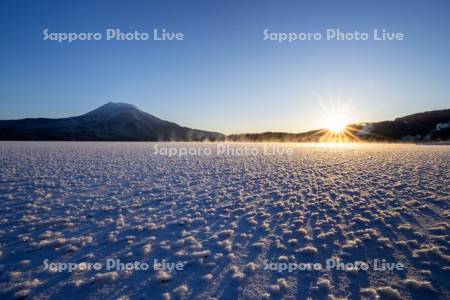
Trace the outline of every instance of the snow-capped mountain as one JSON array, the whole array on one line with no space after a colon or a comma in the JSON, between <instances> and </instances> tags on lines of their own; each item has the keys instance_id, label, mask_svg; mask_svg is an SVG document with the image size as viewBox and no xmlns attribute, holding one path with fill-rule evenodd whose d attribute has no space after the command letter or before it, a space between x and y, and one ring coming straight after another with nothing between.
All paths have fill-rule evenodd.
<instances>
[{"instance_id":1,"label":"snow-capped mountain","mask_svg":"<svg viewBox=\"0 0 450 300\"><path fill-rule=\"evenodd\" d=\"M57 119L41 118L30 118L18 120L8 120L0 121L0 140L87 140L110 141L187 141L218 140L223 139L223 135L219 133L199 130L183 127L177 124L163 120L140 110L131 104L110 102L100 107L81 116Z\"/></svg>"}]
</instances>

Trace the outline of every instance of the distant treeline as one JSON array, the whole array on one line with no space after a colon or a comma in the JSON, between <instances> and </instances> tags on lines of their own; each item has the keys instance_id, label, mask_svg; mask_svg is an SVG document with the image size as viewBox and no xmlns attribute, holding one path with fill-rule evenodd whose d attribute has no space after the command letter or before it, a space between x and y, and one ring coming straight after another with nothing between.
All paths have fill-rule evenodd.
<instances>
[{"instance_id":1,"label":"distant treeline","mask_svg":"<svg viewBox=\"0 0 450 300\"><path fill-rule=\"evenodd\" d=\"M415 141L419 142L434 141L450 141L450 109L444 109L413 114L390 121L377 122L362 124L353 124L349 125L344 133L340 134L334 134L325 129L309 131L302 133L269 132L259 133L234 134L226 137L226 141L243 142L310 142L333 141L383 141L387 142L406 141Z\"/></svg>"}]
</instances>

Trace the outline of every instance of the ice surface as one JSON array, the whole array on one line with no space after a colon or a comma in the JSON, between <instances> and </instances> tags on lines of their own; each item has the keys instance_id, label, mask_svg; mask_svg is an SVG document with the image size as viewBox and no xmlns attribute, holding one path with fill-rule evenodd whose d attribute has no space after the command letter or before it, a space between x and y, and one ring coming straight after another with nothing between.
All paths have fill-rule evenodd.
<instances>
[{"instance_id":1,"label":"ice surface","mask_svg":"<svg viewBox=\"0 0 450 300\"><path fill-rule=\"evenodd\" d=\"M294 148L294 155L191 155L180 157L154 154L154 143L0 142L0 298L149 299L321 299L333 298L366 299L386 298L417 299L450 299L449 185L450 146L385 145L277 145ZM333 258L345 262L383 260L404 265L404 270L338 270L334 269L282 271L265 268L265 263L322 263ZM106 259L118 259L122 262L147 262L151 267L147 270L94 270L86 267L97 262L104 264ZM76 263L78 267L74 272L46 270L43 261L50 263ZM201 143L160 143L159 147L215 148L215 144ZM154 269L154 259L173 265L180 262L182 269ZM264 147L257 143L247 147Z\"/></svg>"}]
</instances>

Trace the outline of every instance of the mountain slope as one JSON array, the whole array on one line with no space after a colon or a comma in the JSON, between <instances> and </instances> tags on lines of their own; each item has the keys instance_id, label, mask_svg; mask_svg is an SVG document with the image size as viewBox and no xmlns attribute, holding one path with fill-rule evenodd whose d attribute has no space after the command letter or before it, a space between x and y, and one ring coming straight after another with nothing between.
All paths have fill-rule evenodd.
<instances>
[{"instance_id":1,"label":"mountain slope","mask_svg":"<svg viewBox=\"0 0 450 300\"><path fill-rule=\"evenodd\" d=\"M386 139L399 140L448 140L450 137L449 133L450 117L450 109L430 111L404 116L400 118L397 118L393 121L387 121L372 123L373 128L368 136L377 137L381 137Z\"/></svg>"},{"instance_id":2,"label":"mountain slope","mask_svg":"<svg viewBox=\"0 0 450 300\"><path fill-rule=\"evenodd\" d=\"M219 140L224 138L223 134L182 127L177 124L163 120L142 111L132 105L124 103L114 103L110 102L98 108L81 116L56 119L40 118L0 121L0 140L76 140L87 141L91 140L102 141L188 141Z\"/></svg>"}]
</instances>

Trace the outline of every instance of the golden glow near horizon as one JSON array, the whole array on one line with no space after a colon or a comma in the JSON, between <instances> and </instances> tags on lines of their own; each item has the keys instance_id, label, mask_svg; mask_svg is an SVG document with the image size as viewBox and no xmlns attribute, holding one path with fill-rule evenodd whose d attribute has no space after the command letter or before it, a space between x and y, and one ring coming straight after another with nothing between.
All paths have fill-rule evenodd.
<instances>
[{"instance_id":1,"label":"golden glow near horizon","mask_svg":"<svg viewBox=\"0 0 450 300\"><path fill-rule=\"evenodd\" d=\"M325 122L325 128L336 134L342 133L343 132L350 121L349 120L343 113L337 112L331 112L326 115Z\"/></svg>"},{"instance_id":2,"label":"golden glow near horizon","mask_svg":"<svg viewBox=\"0 0 450 300\"><path fill-rule=\"evenodd\" d=\"M322 126L323 130L320 131L320 141L329 142L343 142L356 141L360 139L354 134L357 130L350 125L354 122L354 108L347 102L342 102L339 98L339 101L333 101L327 105L323 105L323 101L321 104L320 119L323 125Z\"/></svg>"}]
</instances>

